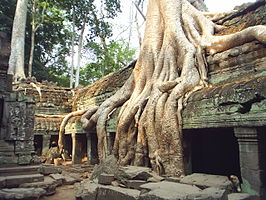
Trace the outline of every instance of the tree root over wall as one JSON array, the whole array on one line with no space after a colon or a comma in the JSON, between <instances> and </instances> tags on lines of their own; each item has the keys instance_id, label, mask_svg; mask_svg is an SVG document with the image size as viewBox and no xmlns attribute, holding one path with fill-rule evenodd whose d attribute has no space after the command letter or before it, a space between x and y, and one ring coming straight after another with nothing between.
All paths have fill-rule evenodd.
<instances>
[{"instance_id":1,"label":"tree root over wall","mask_svg":"<svg viewBox=\"0 0 266 200\"><path fill-rule=\"evenodd\" d=\"M248 28L240 32L231 35L219 36L214 36L214 30L224 28L215 24L207 18L208 14L201 12L195 8L186 0L150 0L148 8L146 26L144 40L142 44L140 56L130 77L121 89L116 92L113 96L109 98L98 107L88 110L82 117L82 121L84 129L89 129L96 126L98 139L98 151L100 160L104 159L107 155L106 134L106 122L109 114L118 107L122 106L117 122L116 136L113 150L113 154L117 157L121 165L125 165L130 164L143 166L150 166L159 173L165 173L171 175L180 176L184 175L184 167L182 141L182 127L181 112L186 100L194 91L207 86L207 67L205 59L205 52L212 54L223 51L246 42L256 39L264 43L266 42L266 26L257 26ZM217 20L212 14L212 18Z\"/></svg>"}]
</instances>

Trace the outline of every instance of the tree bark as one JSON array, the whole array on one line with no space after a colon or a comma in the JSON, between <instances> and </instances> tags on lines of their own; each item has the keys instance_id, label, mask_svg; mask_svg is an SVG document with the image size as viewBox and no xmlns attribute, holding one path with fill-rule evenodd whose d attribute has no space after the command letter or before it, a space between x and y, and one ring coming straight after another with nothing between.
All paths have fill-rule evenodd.
<instances>
[{"instance_id":1,"label":"tree bark","mask_svg":"<svg viewBox=\"0 0 266 200\"><path fill-rule=\"evenodd\" d=\"M15 82L22 78L25 78L24 65L24 56L25 36L25 31L27 14L27 10L28 0L18 0L17 3L14 20L13 25L11 43L11 56L10 54L8 73L9 74L13 75L14 80Z\"/></svg>"},{"instance_id":2,"label":"tree bark","mask_svg":"<svg viewBox=\"0 0 266 200\"><path fill-rule=\"evenodd\" d=\"M182 176L185 174L182 142L183 138L182 131L182 118L181 113L186 99L195 91L207 86L207 67L205 59L205 51L213 53L225 50L234 46L239 45L251 40L256 39L262 42L266 43L266 26L258 26L252 27L235 34L224 36L213 36L216 26L213 22L205 17L203 13L195 8L186 0L149 0L148 9L146 19L146 26L144 38L138 60L132 74L123 87L119 90L111 97L102 103L97 110L88 110L82 117L82 122L85 129L89 129L96 125L98 141L98 152L100 161L107 156L106 137L106 121L110 112L122 105L117 121L116 136L113 150L113 154L117 157L121 165L133 164L138 165L150 166L160 174L167 174L177 176Z\"/></svg>"},{"instance_id":3,"label":"tree bark","mask_svg":"<svg viewBox=\"0 0 266 200\"><path fill-rule=\"evenodd\" d=\"M79 83L80 69L80 67L81 55L82 57L81 53L83 46L83 40L84 34L86 23L87 18L85 17L82 28L81 27L81 32L79 37L78 52L78 57L76 70L75 81L75 88L78 87Z\"/></svg>"}]
</instances>

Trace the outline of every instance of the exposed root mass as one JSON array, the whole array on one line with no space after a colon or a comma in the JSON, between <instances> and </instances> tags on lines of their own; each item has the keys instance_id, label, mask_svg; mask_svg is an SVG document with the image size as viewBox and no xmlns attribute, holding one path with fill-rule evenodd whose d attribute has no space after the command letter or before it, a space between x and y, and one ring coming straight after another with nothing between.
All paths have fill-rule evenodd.
<instances>
[{"instance_id":1,"label":"exposed root mass","mask_svg":"<svg viewBox=\"0 0 266 200\"><path fill-rule=\"evenodd\" d=\"M147 15L145 35L139 58L130 78L118 92L96 108L92 108L83 115L82 120L85 129L89 129L96 125L97 129L99 159L102 160L108 154L106 140L106 122L109 115L116 108L122 106L117 121L117 128L115 142L113 149L113 153L118 159L121 165L133 164L138 165L150 166L159 173L165 173L177 176L181 176L185 173L183 157L182 138L182 123L181 112L186 101L193 92L207 86L207 68L205 58L206 51L211 54L222 51L255 39L265 43L266 41L266 27L262 26L252 27L232 35L222 36L213 36L215 30L217 26L201 12L194 7L186 0L150 0ZM215 19L215 15L208 15Z\"/></svg>"}]
</instances>

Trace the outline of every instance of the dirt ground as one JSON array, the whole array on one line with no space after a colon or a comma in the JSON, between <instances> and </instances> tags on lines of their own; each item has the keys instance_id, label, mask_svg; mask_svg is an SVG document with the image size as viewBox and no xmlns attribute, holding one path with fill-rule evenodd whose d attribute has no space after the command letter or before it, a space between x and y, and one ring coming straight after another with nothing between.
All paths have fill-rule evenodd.
<instances>
[{"instance_id":1,"label":"dirt ground","mask_svg":"<svg viewBox=\"0 0 266 200\"><path fill-rule=\"evenodd\" d=\"M56 193L54 195L48 196L44 196L39 199L42 200L75 200L75 192L74 185L64 185L66 186L57 187L56 189Z\"/></svg>"}]
</instances>

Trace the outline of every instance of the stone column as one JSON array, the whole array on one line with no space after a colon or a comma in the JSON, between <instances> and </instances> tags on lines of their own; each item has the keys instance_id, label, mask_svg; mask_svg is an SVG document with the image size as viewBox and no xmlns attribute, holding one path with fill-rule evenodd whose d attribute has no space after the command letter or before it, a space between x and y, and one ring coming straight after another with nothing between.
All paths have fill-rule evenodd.
<instances>
[{"instance_id":1,"label":"stone column","mask_svg":"<svg viewBox=\"0 0 266 200\"><path fill-rule=\"evenodd\" d=\"M96 164L98 163L97 148L97 138L96 133L95 133L89 132L91 133L87 133L87 149L88 163L94 165L92 164Z\"/></svg>"},{"instance_id":2,"label":"stone column","mask_svg":"<svg viewBox=\"0 0 266 200\"><path fill-rule=\"evenodd\" d=\"M82 146L81 141L82 140L79 134L73 133L72 134L72 164L78 164L82 163L82 148L81 150Z\"/></svg>"},{"instance_id":3,"label":"stone column","mask_svg":"<svg viewBox=\"0 0 266 200\"><path fill-rule=\"evenodd\" d=\"M107 149L108 155L111 155L113 147L114 141L114 133L108 132L107 133Z\"/></svg>"},{"instance_id":4,"label":"stone column","mask_svg":"<svg viewBox=\"0 0 266 200\"><path fill-rule=\"evenodd\" d=\"M46 134L42 136L43 139L42 144L42 155L43 155L48 152L50 143L51 135L47 134Z\"/></svg>"},{"instance_id":5,"label":"stone column","mask_svg":"<svg viewBox=\"0 0 266 200\"><path fill-rule=\"evenodd\" d=\"M243 182L241 186L243 191L252 194L259 195L262 199L266 199L266 145L265 134L259 133L257 128L240 127L242 128L234 128L235 135L238 139L239 149L239 153L241 173L242 180Z\"/></svg>"}]
</instances>

